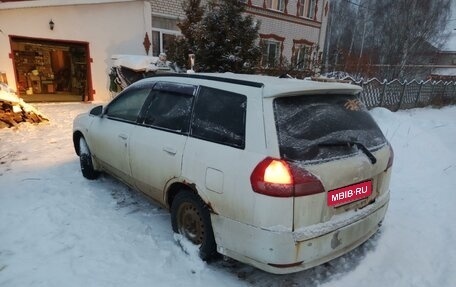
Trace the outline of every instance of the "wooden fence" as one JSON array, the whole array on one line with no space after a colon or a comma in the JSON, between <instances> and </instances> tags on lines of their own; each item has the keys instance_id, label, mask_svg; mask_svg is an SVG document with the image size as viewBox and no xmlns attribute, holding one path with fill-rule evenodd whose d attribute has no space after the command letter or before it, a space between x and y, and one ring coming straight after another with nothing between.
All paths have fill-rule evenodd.
<instances>
[{"instance_id":1,"label":"wooden fence","mask_svg":"<svg viewBox=\"0 0 456 287\"><path fill-rule=\"evenodd\" d=\"M362 87L363 91L361 95L361 99L369 109L376 107L385 107L392 111L396 111L400 109L408 109L417 107L434 106L442 106L456 104L456 82L432 81L433 80L422 81L400 82L399 80L395 80L388 82L386 80L382 82L375 78L367 81L357 81L352 78L348 77L343 79Z\"/></svg>"}]
</instances>

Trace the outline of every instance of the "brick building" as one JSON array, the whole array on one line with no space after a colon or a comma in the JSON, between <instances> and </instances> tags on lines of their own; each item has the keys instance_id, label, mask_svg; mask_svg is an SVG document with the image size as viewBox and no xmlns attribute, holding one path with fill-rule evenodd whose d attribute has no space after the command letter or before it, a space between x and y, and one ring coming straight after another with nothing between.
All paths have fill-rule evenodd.
<instances>
[{"instance_id":1,"label":"brick building","mask_svg":"<svg viewBox=\"0 0 456 287\"><path fill-rule=\"evenodd\" d=\"M118 54L157 55L161 52L166 52L167 45L174 37L180 34L177 23L185 17L182 7L183 0L34 0L2 0L0 4L0 81L7 82L22 97L28 101L105 101L110 99L108 74L112 65L112 56ZM269 70L282 63L297 63L304 60L299 69L311 69L312 59L319 59L325 38L329 0L243 0L247 12L261 22L260 37L263 54L261 65Z\"/></svg>"},{"instance_id":2,"label":"brick building","mask_svg":"<svg viewBox=\"0 0 456 287\"><path fill-rule=\"evenodd\" d=\"M314 60L320 58L322 49L325 40L329 6L328 0L244 0L246 7L246 13L254 16L257 20L261 21L260 38L263 50L261 65L266 68L272 68L284 61L291 63L300 63L299 68L309 68ZM152 43L153 55L157 55L161 52L166 52L167 46L173 37L180 34L177 23L185 17L182 7L183 0L150 0L152 12Z\"/></svg>"},{"instance_id":3,"label":"brick building","mask_svg":"<svg viewBox=\"0 0 456 287\"><path fill-rule=\"evenodd\" d=\"M451 32L451 33L445 44L441 49L437 56L435 64L439 67L433 69L432 73L431 78L435 80L456 81L456 29Z\"/></svg>"}]
</instances>

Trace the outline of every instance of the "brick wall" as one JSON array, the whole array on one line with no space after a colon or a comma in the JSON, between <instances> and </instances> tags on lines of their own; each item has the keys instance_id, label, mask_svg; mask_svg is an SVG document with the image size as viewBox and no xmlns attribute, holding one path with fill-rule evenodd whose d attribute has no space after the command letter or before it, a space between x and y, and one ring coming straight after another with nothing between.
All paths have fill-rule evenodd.
<instances>
[{"instance_id":1,"label":"brick wall","mask_svg":"<svg viewBox=\"0 0 456 287\"><path fill-rule=\"evenodd\" d=\"M327 18L325 14L324 8L328 0L317 0L317 9L316 20L303 17L297 17L297 2L300 0L288 0L287 9L287 13L262 8L265 0L251 0L251 5L246 7L247 13L252 15L261 22L260 34L274 34L281 37L285 37L283 51L283 55L290 60L292 54L293 40L306 40L313 43L323 47L325 31L320 34L321 29L326 29ZM153 15L159 14L172 16L181 18L185 17L182 7L183 0L150 0ZM202 3L207 3L203 0Z\"/></svg>"}]
</instances>

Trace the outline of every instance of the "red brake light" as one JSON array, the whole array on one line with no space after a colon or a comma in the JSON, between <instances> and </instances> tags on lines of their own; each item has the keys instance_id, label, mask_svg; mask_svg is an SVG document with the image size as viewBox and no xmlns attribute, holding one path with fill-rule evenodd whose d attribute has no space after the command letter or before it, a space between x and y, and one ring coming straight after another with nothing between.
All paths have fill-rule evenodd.
<instances>
[{"instance_id":1,"label":"red brake light","mask_svg":"<svg viewBox=\"0 0 456 287\"><path fill-rule=\"evenodd\" d=\"M324 189L319 179L306 170L294 166L283 160L275 159L268 157L258 164L253 171L250 178L253 191L258 193L276 197L288 197L309 195L324 192Z\"/></svg>"}]
</instances>

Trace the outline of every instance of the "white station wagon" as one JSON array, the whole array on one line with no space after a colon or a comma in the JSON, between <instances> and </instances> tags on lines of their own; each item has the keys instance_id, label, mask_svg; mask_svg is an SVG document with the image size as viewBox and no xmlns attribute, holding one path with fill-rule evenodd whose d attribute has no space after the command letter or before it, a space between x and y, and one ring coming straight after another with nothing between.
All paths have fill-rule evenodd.
<instances>
[{"instance_id":1,"label":"white station wagon","mask_svg":"<svg viewBox=\"0 0 456 287\"><path fill-rule=\"evenodd\" d=\"M87 114L80 115L74 120L73 135L74 147L79 156L83 176L94 180L101 171L107 172L132 187L143 192L171 211L172 229L200 246L200 255L205 261L219 253L272 273L288 273L300 271L326 262L348 252L363 243L377 231L385 215L389 200L389 185L393 160L393 151L378 126L358 98L361 88L350 84L321 82L250 75L226 74L163 75L141 80L128 87L107 105L95 107Z\"/></svg>"}]
</instances>

